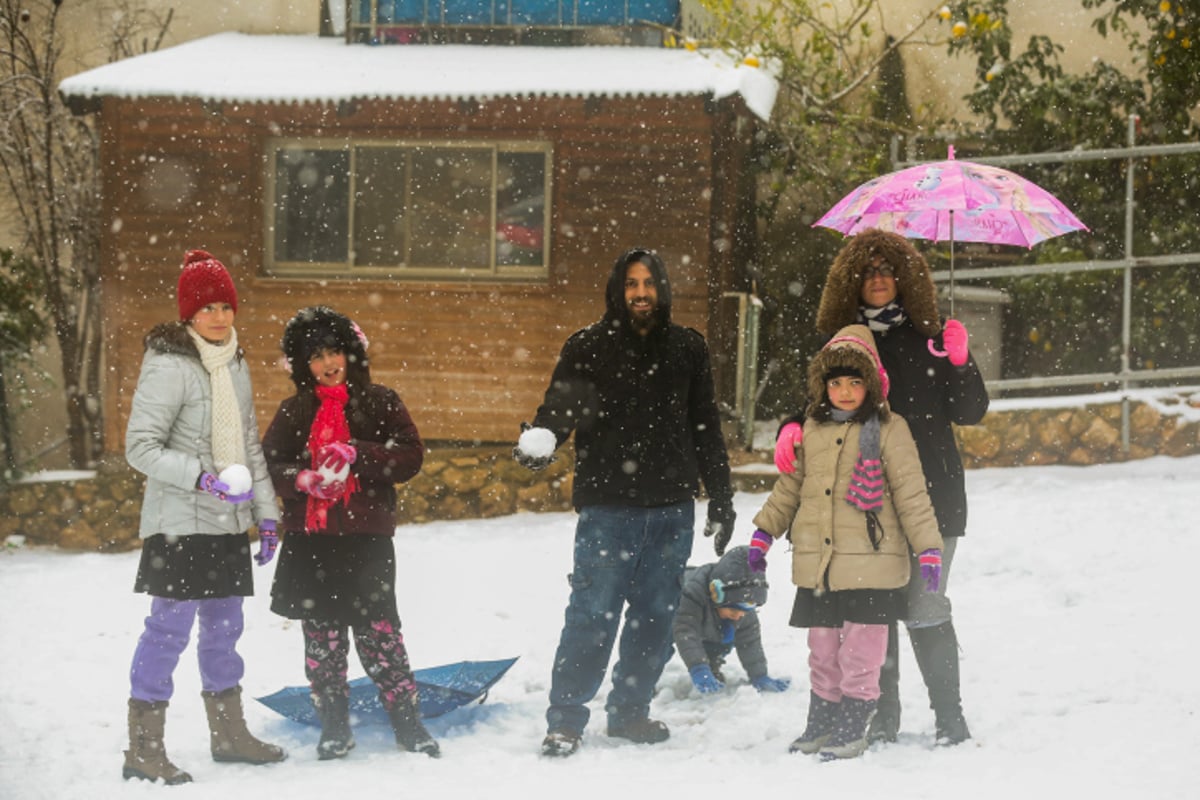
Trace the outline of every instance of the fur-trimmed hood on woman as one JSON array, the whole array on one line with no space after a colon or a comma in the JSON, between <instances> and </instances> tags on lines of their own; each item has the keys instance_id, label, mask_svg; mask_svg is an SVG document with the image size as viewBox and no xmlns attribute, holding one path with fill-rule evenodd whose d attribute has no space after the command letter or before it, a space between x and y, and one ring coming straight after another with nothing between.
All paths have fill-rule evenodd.
<instances>
[{"instance_id":1,"label":"fur-trimmed hood on woman","mask_svg":"<svg viewBox=\"0 0 1200 800\"><path fill-rule=\"evenodd\" d=\"M834 259L822 293L816 320L816 328L825 335L831 335L843 327L857 322L865 271L870 267L875 256L880 255L893 268L898 292L896 300L918 331L928 338L941 332L942 326L938 311L936 290L929 265L908 239L900 235L875 229L868 229L851 238Z\"/></svg>"},{"instance_id":2,"label":"fur-trimmed hood on woman","mask_svg":"<svg viewBox=\"0 0 1200 800\"><path fill-rule=\"evenodd\" d=\"M842 327L810 361L807 376L807 390L810 401L805 416L821 421L830 420L832 409L828 399L825 376L834 368L847 367L855 369L864 378L868 395L859 410L860 415L869 416L872 410L878 412L881 421L887 418L890 410L887 399L890 381L880 359L872 333L866 325L856 324Z\"/></svg>"}]
</instances>

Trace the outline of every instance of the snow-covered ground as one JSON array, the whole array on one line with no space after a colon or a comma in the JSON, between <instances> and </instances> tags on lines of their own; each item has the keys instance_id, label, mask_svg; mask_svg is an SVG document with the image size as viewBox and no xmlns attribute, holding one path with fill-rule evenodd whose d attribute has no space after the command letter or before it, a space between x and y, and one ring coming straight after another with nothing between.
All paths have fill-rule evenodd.
<instances>
[{"instance_id":1,"label":"snow-covered ground","mask_svg":"<svg viewBox=\"0 0 1200 800\"><path fill-rule=\"evenodd\" d=\"M643 798L687 793L706 797L985 798L1194 798L1199 793L1195 751L1200 742L1200 684L1192 674L1199 653L1192 614L1200 541L1189 512L1200 484L1200 458L1159 458L1123 465L979 470L968 473L972 524L959 549L951 589L961 643L966 715L976 738L954 749L932 749L932 718L907 641L902 648L903 729L898 744L874 747L862 759L824 764L786 750L803 725L808 692L805 635L786 624L791 598L786 557L778 547L768 567L774 594L762 613L771 674L793 678L791 691L759 696L733 661L734 686L715 698L695 694L678 659L665 672L651 713L671 725L672 738L662 746L636 746L603 735L602 689L580 754L560 762L538 756L552 658L567 596L574 514L520 515L490 520L406 526L398 530L400 610L414 666L520 656L486 701L430 722L445 754L440 761L398 752L386 727L358 728L358 748L342 761L316 761L317 731L284 720L252 700L246 709L253 731L291 751L288 761L265 768L212 762L192 646L184 655L167 721L167 752L196 782L171 788L121 780L129 661L149 600L130 591L138 555L86 555L20 547L0 554L0 799L142 797L325 800L330 797ZM272 565L257 570L258 594L246 603L246 695L260 696L303 681L299 629L267 610ZM742 493L736 498L741 541L766 496ZM697 536L693 564L712 560L711 541Z\"/></svg>"}]
</instances>

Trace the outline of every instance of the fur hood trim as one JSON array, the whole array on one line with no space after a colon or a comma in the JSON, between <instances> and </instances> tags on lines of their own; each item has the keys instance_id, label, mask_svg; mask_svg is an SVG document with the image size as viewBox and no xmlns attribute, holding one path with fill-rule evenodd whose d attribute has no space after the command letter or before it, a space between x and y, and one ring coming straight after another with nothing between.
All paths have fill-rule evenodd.
<instances>
[{"instance_id":1,"label":"fur hood trim","mask_svg":"<svg viewBox=\"0 0 1200 800\"><path fill-rule=\"evenodd\" d=\"M933 337L943 329L938 311L936 290L929 265L908 239L900 235L875 229L867 229L848 240L836 257L831 267L822 293L815 325L821 333L828 335L857 321L865 270L877 254L894 268L897 287L897 301L918 331L927 337Z\"/></svg>"},{"instance_id":2,"label":"fur hood trim","mask_svg":"<svg viewBox=\"0 0 1200 800\"><path fill-rule=\"evenodd\" d=\"M857 324L844 327L814 356L809 365L807 377L808 393L810 401L806 416L822 421L831 418L832 409L827 397L824 376L837 367L849 367L858 371L864 378L867 388L867 397L860 410L861 415L869 415L869 411L878 411L881 420L886 419L889 412L887 397L891 382L877 352L873 335L865 325Z\"/></svg>"}]
</instances>

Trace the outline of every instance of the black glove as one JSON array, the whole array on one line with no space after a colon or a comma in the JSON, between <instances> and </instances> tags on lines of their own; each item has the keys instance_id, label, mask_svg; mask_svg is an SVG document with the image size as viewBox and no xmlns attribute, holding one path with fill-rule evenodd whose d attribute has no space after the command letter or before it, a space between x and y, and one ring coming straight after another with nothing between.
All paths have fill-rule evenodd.
<instances>
[{"instance_id":1,"label":"black glove","mask_svg":"<svg viewBox=\"0 0 1200 800\"><path fill-rule=\"evenodd\" d=\"M733 533L736 517L731 498L718 500L716 499L710 500L708 507L707 522L704 529L704 535L714 537L714 549L718 556L723 555Z\"/></svg>"},{"instance_id":2,"label":"black glove","mask_svg":"<svg viewBox=\"0 0 1200 800\"><path fill-rule=\"evenodd\" d=\"M534 428L525 422L521 422L522 435L512 452L514 459L522 466L532 471L540 471L550 465L555 459L553 448L556 442L552 432L544 428ZM550 448L550 454L531 454L521 447L523 443L531 449L545 451L546 446Z\"/></svg>"}]
</instances>

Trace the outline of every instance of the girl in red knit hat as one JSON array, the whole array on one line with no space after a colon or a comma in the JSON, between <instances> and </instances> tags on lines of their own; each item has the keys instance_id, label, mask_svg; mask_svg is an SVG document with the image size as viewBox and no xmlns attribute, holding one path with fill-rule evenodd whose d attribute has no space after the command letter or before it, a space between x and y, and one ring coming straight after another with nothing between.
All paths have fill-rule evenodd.
<instances>
[{"instance_id":1,"label":"girl in red knit hat","mask_svg":"<svg viewBox=\"0 0 1200 800\"><path fill-rule=\"evenodd\" d=\"M204 250L187 252L177 288L178 320L156 326L145 338L145 354L126 430L126 456L130 465L147 476L139 526L143 547L134 590L152 595L151 608L133 658L128 718L130 745L125 754L123 776L179 784L192 778L168 760L163 743L165 713L173 692L173 671L198 619L197 651L214 761L266 764L287 758L282 748L259 741L248 732L243 716L240 683L245 668L236 647L243 629L243 597L254 594L248 529L256 524L261 539L256 561L264 565L274 556L277 506L258 435L249 372L233 326L238 304L234 283L223 264Z\"/></svg>"},{"instance_id":2,"label":"girl in red knit hat","mask_svg":"<svg viewBox=\"0 0 1200 800\"><path fill-rule=\"evenodd\" d=\"M304 637L305 672L323 730L317 748L319 760L343 758L355 744L349 718L348 654L351 630L360 661L378 687L381 704L388 713L399 749L437 757L441 750L421 722L416 685L404 642L395 599L396 557L394 546L396 499L395 484L410 480L420 469L425 448L401 398L392 389L371 382L364 334L350 319L324 306L301 309L286 326L282 346L297 393L282 402L262 441L275 487L283 503L284 540L272 590L272 611L285 617L300 620Z\"/></svg>"}]
</instances>

